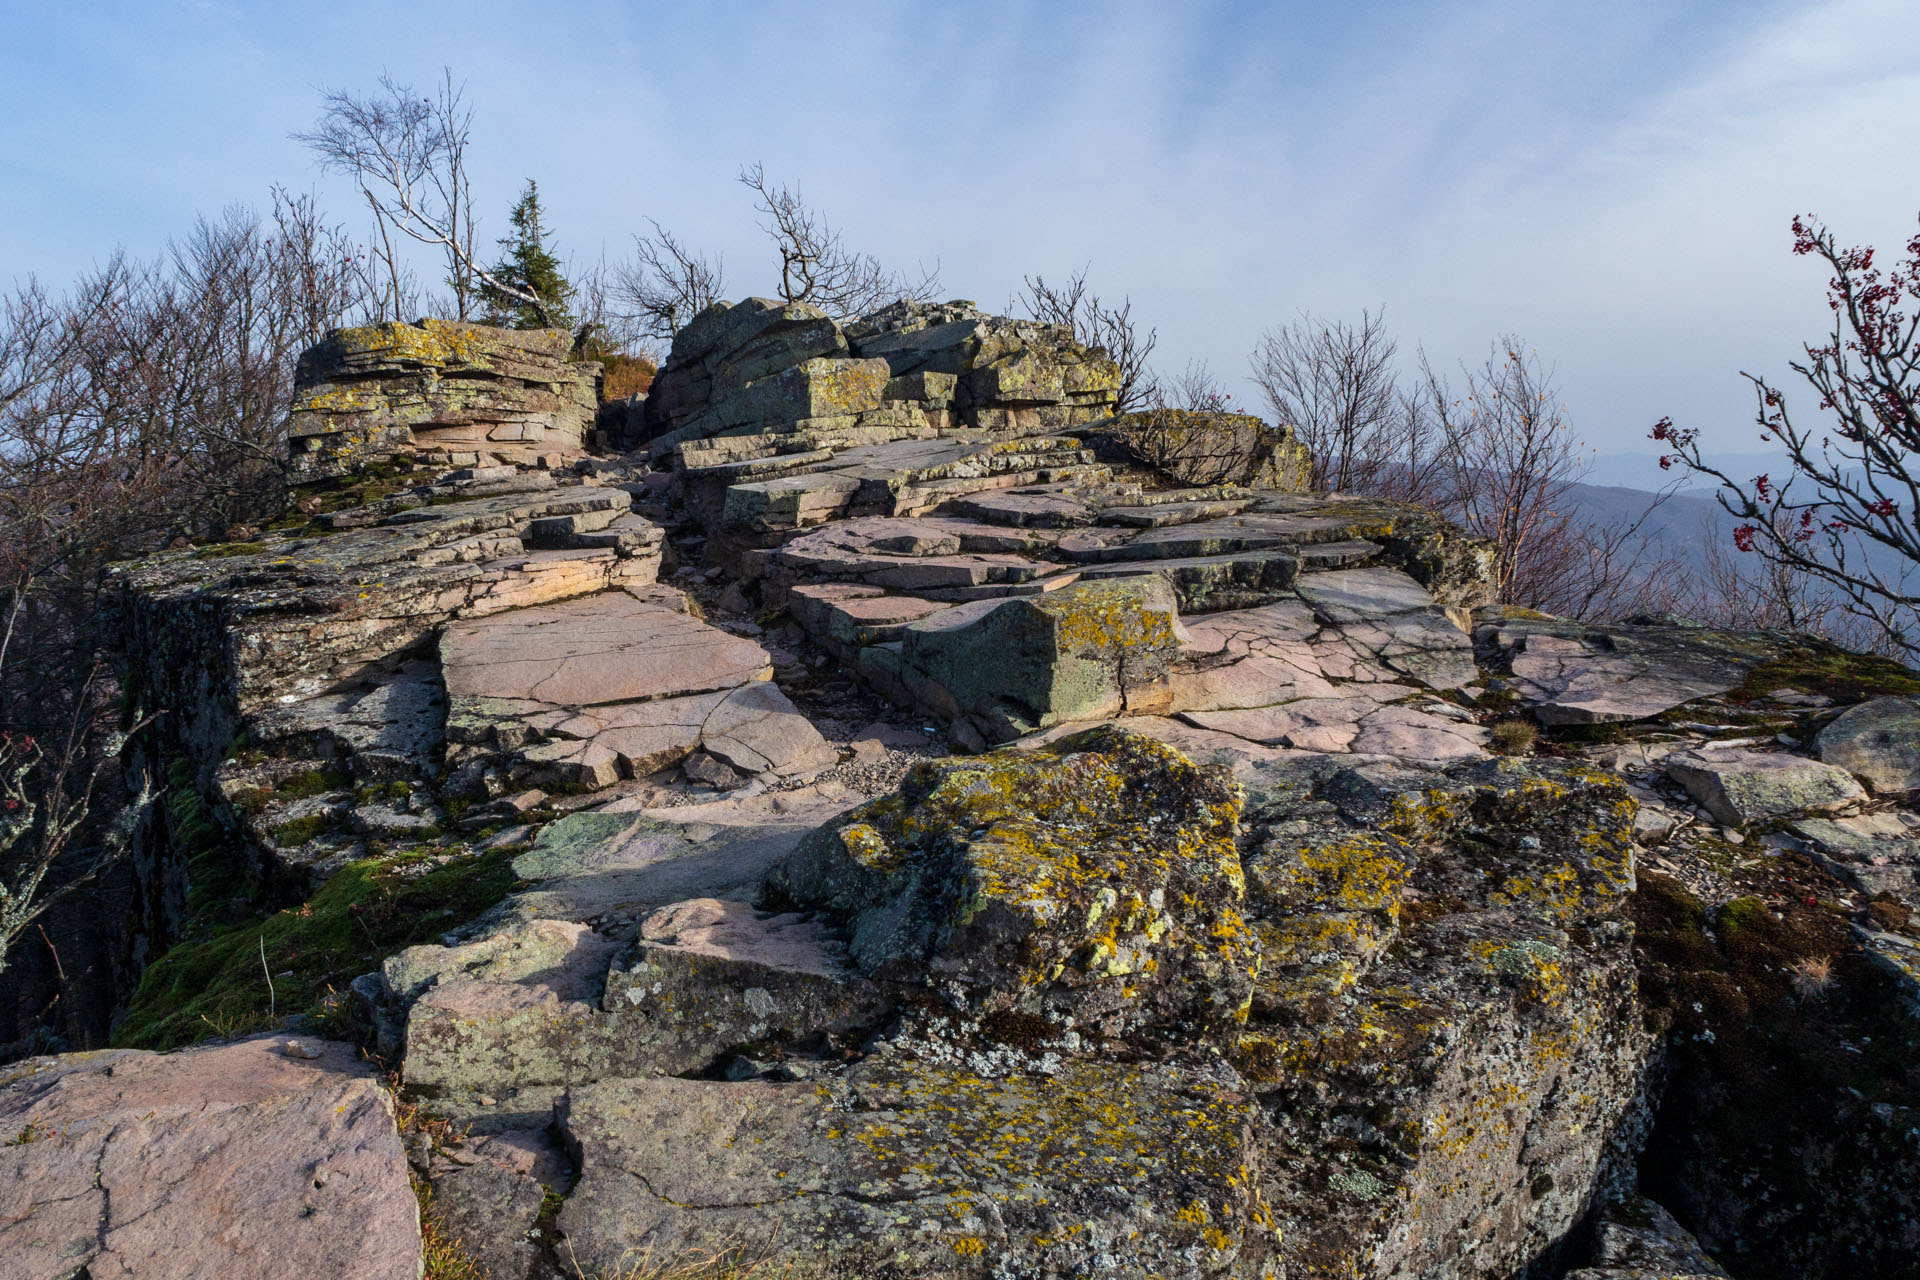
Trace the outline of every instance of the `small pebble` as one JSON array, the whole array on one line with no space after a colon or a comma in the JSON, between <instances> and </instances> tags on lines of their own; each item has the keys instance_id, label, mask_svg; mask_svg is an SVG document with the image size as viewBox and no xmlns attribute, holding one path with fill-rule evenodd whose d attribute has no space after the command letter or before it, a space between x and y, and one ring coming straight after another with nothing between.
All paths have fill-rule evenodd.
<instances>
[{"instance_id":1,"label":"small pebble","mask_svg":"<svg viewBox=\"0 0 1920 1280\"><path fill-rule=\"evenodd\" d=\"M296 1040L288 1040L283 1046L282 1051L284 1056L291 1058L312 1060L322 1058L322 1052L318 1049Z\"/></svg>"}]
</instances>

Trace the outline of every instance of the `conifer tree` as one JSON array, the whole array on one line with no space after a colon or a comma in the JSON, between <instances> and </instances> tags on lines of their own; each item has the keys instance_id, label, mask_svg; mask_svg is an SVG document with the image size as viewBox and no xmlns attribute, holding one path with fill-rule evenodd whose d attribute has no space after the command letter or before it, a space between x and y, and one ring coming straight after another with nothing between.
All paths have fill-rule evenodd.
<instances>
[{"instance_id":1,"label":"conifer tree","mask_svg":"<svg viewBox=\"0 0 1920 1280\"><path fill-rule=\"evenodd\" d=\"M491 271L502 283L538 296L546 305L546 315L529 303L483 282L482 291L493 323L515 328L572 327L573 321L569 308L575 291L564 276L559 259L550 251L536 181L529 179L509 218L512 231L497 241L505 255Z\"/></svg>"}]
</instances>

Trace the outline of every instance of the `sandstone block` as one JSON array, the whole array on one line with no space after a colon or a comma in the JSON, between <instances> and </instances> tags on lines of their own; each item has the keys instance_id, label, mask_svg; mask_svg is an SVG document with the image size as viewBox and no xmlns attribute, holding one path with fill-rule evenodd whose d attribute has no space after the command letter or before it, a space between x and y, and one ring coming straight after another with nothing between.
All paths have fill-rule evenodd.
<instances>
[{"instance_id":1,"label":"sandstone block","mask_svg":"<svg viewBox=\"0 0 1920 1280\"><path fill-rule=\"evenodd\" d=\"M901 666L950 693L956 708L984 718L1005 739L1025 730L1068 721L1107 718L1129 709L1162 709L1167 701L1166 676L1183 634L1170 588L1159 578L1145 577L1071 586L1052 593L959 605L907 625L902 632Z\"/></svg>"},{"instance_id":2,"label":"sandstone block","mask_svg":"<svg viewBox=\"0 0 1920 1280\"><path fill-rule=\"evenodd\" d=\"M1666 759L1665 773L1682 787L1718 821L1729 826L1840 808L1865 799L1867 793L1842 769L1785 753L1709 749L1676 754Z\"/></svg>"},{"instance_id":3,"label":"sandstone block","mask_svg":"<svg viewBox=\"0 0 1920 1280\"><path fill-rule=\"evenodd\" d=\"M34 1059L8 1069L0 1093L0 1271L19 1277L128 1276L165 1280L213 1276L243 1280L267 1280L292 1274L415 1280L420 1268L421 1230L391 1098L351 1046L303 1037L292 1051L282 1035L166 1055L128 1051Z\"/></svg>"}]
</instances>

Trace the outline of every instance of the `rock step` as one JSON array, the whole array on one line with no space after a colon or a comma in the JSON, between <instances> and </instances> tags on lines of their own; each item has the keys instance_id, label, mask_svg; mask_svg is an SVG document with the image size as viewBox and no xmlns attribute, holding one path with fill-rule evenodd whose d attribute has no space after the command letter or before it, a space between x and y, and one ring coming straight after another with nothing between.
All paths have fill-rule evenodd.
<instances>
[{"instance_id":1,"label":"rock step","mask_svg":"<svg viewBox=\"0 0 1920 1280\"><path fill-rule=\"evenodd\" d=\"M906 625L951 606L947 603L916 596L888 595L879 588L835 582L831 584L804 584L791 588L786 603L795 621L818 643L846 661L866 645L898 639Z\"/></svg>"},{"instance_id":2,"label":"rock step","mask_svg":"<svg viewBox=\"0 0 1920 1280\"><path fill-rule=\"evenodd\" d=\"M627 514L619 517L601 530L575 535L571 545L588 548L603 547L612 549L622 556L632 556L658 549L664 539L664 529L638 514Z\"/></svg>"},{"instance_id":3,"label":"rock step","mask_svg":"<svg viewBox=\"0 0 1920 1280\"><path fill-rule=\"evenodd\" d=\"M525 538L529 546L540 548L560 548L578 545L577 536L606 529L630 509L630 502L617 502L563 515L546 516L534 520L529 524Z\"/></svg>"},{"instance_id":4,"label":"rock step","mask_svg":"<svg viewBox=\"0 0 1920 1280\"><path fill-rule=\"evenodd\" d=\"M1078 566L1077 577L1087 581L1155 574L1167 580L1173 588L1183 614L1249 608L1292 596L1303 564L1295 549L1240 554L1156 560L1124 560Z\"/></svg>"},{"instance_id":5,"label":"rock step","mask_svg":"<svg viewBox=\"0 0 1920 1280\"><path fill-rule=\"evenodd\" d=\"M1156 528L1186 524L1240 514L1251 505L1250 499L1225 499L1219 500L1178 502L1144 505L1119 506L1102 508L1095 517L1097 523L1142 528Z\"/></svg>"}]
</instances>

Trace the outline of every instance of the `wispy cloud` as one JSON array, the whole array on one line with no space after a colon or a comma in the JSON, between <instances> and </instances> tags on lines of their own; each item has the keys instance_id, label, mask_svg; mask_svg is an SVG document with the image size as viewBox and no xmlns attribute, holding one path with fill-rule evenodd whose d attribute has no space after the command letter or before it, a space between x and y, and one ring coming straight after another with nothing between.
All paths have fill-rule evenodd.
<instances>
[{"instance_id":1,"label":"wispy cloud","mask_svg":"<svg viewBox=\"0 0 1920 1280\"><path fill-rule=\"evenodd\" d=\"M1262 329L1304 308L1345 317L1385 304L1396 331L1443 362L1476 356L1499 330L1518 330L1556 363L1574 414L1605 447L1638 448L1645 422L1674 412L1746 448L1743 365L1778 366L1823 321L1818 275L1785 254L1785 218L1814 208L1852 240L1903 241L1920 206L1920 177L1893 148L1920 107L1920 83L1904 56L1920 38L1920 10L1904 0L1567 6L1492 0L1340 6L1313 3L834 5L585 3L548 9L540 26L506 0L401 7L351 0L319 9L248 4L155 6L104 24L53 7L17 15L0 93L0 159L10 176L0 203L0 274L66 275L120 243L149 254L201 209L263 196L270 181L320 182L286 133L311 121L318 85L369 85L383 68L425 83L446 63L471 81L482 205L503 213L522 177L538 177L566 251L618 255L647 215L724 254L737 288L767 289L772 276L737 169L752 160L799 184L864 246L897 262L940 260L950 291L998 306L1031 270L1057 274L1091 262L1094 278L1158 324L1168 365L1202 357L1233 377Z\"/></svg>"}]
</instances>

